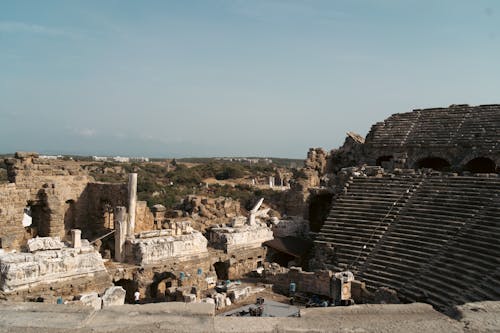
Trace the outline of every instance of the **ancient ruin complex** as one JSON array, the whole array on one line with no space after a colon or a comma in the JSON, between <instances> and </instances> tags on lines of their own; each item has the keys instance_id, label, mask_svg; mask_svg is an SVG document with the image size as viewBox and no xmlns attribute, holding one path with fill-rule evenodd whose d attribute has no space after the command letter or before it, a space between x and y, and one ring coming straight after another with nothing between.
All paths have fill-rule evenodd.
<instances>
[{"instance_id":1,"label":"ancient ruin complex","mask_svg":"<svg viewBox=\"0 0 500 333\"><path fill-rule=\"evenodd\" d=\"M273 214L259 202L243 217L240 202L229 198L204 198L191 194L183 200L180 210L168 211L161 204L148 208L146 202L137 201L137 173L130 173L128 183L95 182L76 162L40 159L36 153L19 153L7 160L9 183L0 185L0 299L30 301L41 298L53 303L57 300L82 303L100 309L125 300L132 304L136 290L149 302L173 301L210 303L218 310L250 295L251 287L235 288L233 281L252 274L279 293L294 297L301 293L325 298L337 305L357 303L405 303L424 302L449 315L460 316L470 312L469 302L500 300L500 105L452 105L447 108L435 108L395 114L373 125L366 138L348 131L344 145L329 152L319 148L310 149L303 169L277 176L282 184ZM275 179L269 178L269 188L275 187Z\"/></svg>"},{"instance_id":2,"label":"ancient ruin complex","mask_svg":"<svg viewBox=\"0 0 500 333\"><path fill-rule=\"evenodd\" d=\"M500 105L487 105L475 107L464 105L453 105L448 108L428 109L393 115L384 121L374 125L365 140L350 133L343 147L328 154L320 150L311 150L307 166L325 179L323 185L330 188L333 198L331 209L316 238L315 256L311 261L312 267L339 270L349 269L373 291L382 286L396 291L401 301L408 302L423 301L447 312L453 305L482 300L500 300L499 268L500 250L498 241L500 234L500 179L498 175L500 160Z\"/></svg>"},{"instance_id":3,"label":"ancient ruin complex","mask_svg":"<svg viewBox=\"0 0 500 333\"><path fill-rule=\"evenodd\" d=\"M9 183L0 185L0 236L1 244L0 263L0 296L5 299L15 300L45 299L51 301L61 297L68 301L97 293L101 294L113 284L125 287L127 300L131 300L135 291L139 290L142 296L151 299L166 299L169 293L176 299L191 295L193 286L197 291L193 297L200 298L200 291L214 286L218 278L235 279L255 269L264 262L265 249L260 245L273 237L271 229L257 219L258 207L248 218L234 215L235 220L244 220L244 224L218 228L225 231L232 230L210 244L200 231L193 229L190 222L167 218L164 207L157 205L150 211L145 202L137 201L137 174L130 174L128 184L95 182L76 162L42 159L35 153L18 152L14 157L7 160Z\"/></svg>"}]
</instances>

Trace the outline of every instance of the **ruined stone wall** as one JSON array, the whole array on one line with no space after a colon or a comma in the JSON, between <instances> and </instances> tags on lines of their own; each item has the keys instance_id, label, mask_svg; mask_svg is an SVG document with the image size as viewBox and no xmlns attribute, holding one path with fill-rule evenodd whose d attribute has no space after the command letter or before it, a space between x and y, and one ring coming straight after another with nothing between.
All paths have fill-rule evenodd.
<instances>
[{"instance_id":1,"label":"ruined stone wall","mask_svg":"<svg viewBox=\"0 0 500 333\"><path fill-rule=\"evenodd\" d=\"M76 162L56 160L42 159L35 153L27 153L17 152L14 158L6 159L7 171L10 183L0 185L0 237L2 241L2 247L7 250L18 249L24 245L27 239L35 235L58 237L69 239L69 232L73 227L82 229L83 237L88 238L94 234L99 234L101 229L110 228L105 224L114 219L105 211L106 203L111 206L124 205L127 201L127 189L125 184L115 184L93 183L93 179ZM27 228L23 227L22 222L24 210L28 205L31 209L32 225Z\"/></svg>"},{"instance_id":2,"label":"ruined stone wall","mask_svg":"<svg viewBox=\"0 0 500 333\"><path fill-rule=\"evenodd\" d=\"M329 270L320 270L313 272L302 271L302 268L293 267L289 269L273 264L264 271L265 277L265 281L273 284L274 289L285 294L289 292L290 283L295 283L297 292L310 293L327 297L331 297L332 289L332 278L334 277L334 273Z\"/></svg>"},{"instance_id":3,"label":"ruined stone wall","mask_svg":"<svg viewBox=\"0 0 500 333\"><path fill-rule=\"evenodd\" d=\"M481 157L491 159L496 165L500 165L500 150L498 144L500 137L498 129L500 125L500 105L482 105L478 106L460 105L453 105L447 108L418 109L411 112L394 114L382 122L373 125L364 145L364 162L370 165L374 165L382 159L392 157L394 167L403 168L415 168L422 159L430 157L444 158L453 168L458 169L464 168L466 164L474 158Z\"/></svg>"},{"instance_id":4,"label":"ruined stone wall","mask_svg":"<svg viewBox=\"0 0 500 333\"><path fill-rule=\"evenodd\" d=\"M22 225L23 215L23 210L30 198L30 193L28 189L20 189L14 184L0 184L0 233L1 247L6 250L16 249L26 242L26 239L30 237L30 233L26 231Z\"/></svg>"},{"instance_id":5,"label":"ruined stone wall","mask_svg":"<svg viewBox=\"0 0 500 333\"><path fill-rule=\"evenodd\" d=\"M79 200L76 204L76 211L78 212L75 219L75 227L82 229L82 237L87 238L92 238L101 235L110 229L114 229L112 208L119 206L127 206L128 199L127 184L117 183L112 183L92 182L88 183Z\"/></svg>"},{"instance_id":6,"label":"ruined stone wall","mask_svg":"<svg viewBox=\"0 0 500 333\"><path fill-rule=\"evenodd\" d=\"M153 214L147 205L147 201L138 201L136 205L136 213L135 228L135 232L137 233L145 231L154 230L155 228L155 220Z\"/></svg>"}]
</instances>

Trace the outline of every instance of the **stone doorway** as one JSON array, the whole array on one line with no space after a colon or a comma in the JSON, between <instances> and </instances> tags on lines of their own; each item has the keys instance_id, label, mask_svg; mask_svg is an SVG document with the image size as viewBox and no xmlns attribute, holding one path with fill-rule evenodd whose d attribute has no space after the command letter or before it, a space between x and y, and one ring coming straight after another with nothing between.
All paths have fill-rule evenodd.
<instances>
[{"instance_id":1,"label":"stone doorway","mask_svg":"<svg viewBox=\"0 0 500 333\"><path fill-rule=\"evenodd\" d=\"M310 231L315 232L319 232L321 229L330 211L332 202L333 194L329 193L319 194L311 197L309 205L309 215Z\"/></svg>"},{"instance_id":2,"label":"stone doorway","mask_svg":"<svg viewBox=\"0 0 500 333\"><path fill-rule=\"evenodd\" d=\"M446 160L442 158L436 157L428 157L420 160L416 162L415 168L418 169L425 168L429 168L438 171L446 171L450 169L450 163Z\"/></svg>"},{"instance_id":3,"label":"stone doorway","mask_svg":"<svg viewBox=\"0 0 500 333\"><path fill-rule=\"evenodd\" d=\"M390 156L382 156L376 159L376 165L388 170L392 170L393 168L393 157L392 155Z\"/></svg>"},{"instance_id":4,"label":"stone doorway","mask_svg":"<svg viewBox=\"0 0 500 333\"><path fill-rule=\"evenodd\" d=\"M219 262L221 261L217 262L213 265L216 272L216 273L218 280L227 280L229 276L228 272L229 270L229 262Z\"/></svg>"},{"instance_id":5,"label":"stone doorway","mask_svg":"<svg viewBox=\"0 0 500 333\"><path fill-rule=\"evenodd\" d=\"M465 165L464 170L467 171L474 173L494 173L498 172L497 168L494 161L488 158L480 157L476 158L475 158L470 161Z\"/></svg>"}]
</instances>

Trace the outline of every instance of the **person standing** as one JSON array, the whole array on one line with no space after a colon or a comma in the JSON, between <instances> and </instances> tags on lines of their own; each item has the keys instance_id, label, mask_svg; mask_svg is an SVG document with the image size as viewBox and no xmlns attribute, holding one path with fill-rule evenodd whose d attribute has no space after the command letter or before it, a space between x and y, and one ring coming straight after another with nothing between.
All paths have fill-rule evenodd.
<instances>
[{"instance_id":1,"label":"person standing","mask_svg":"<svg viewBox=\"0 0 500 333\"><path fill-rule=\"evenodd\" d=\"M136 290L134 294L134 304L139 304L140 298L140 294L139 290Z\"/></svg>"}]
</instances>

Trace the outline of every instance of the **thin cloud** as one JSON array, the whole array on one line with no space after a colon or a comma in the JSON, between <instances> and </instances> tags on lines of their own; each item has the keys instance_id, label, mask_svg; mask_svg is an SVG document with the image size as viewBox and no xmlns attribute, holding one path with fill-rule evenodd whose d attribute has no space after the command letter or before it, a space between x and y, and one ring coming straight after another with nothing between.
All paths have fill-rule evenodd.
<instances>
[{"instance_id":1,"label":"thin cloud","mask_svg":"<svg viewBox=\"0 0 500 333\"><path fill-rule=\"evenodd\" d=\"M87 128L83 128L81 129L75 129L74 132L78 135L84 137L91 137L95 136L97 132L96 131L95 129Z\"/></svg>"},{"instance_id":2,"label":"thin cloud","mask_svg":"<svg viewBox=\"0 0 500 333\"><path fill-rule=\"evenodd\" d=\"M348 15L344 12L330 9L328 10L318 7L312 2L296 2L277 0L267 0L265 1L237 1L233 2L233 10L240 14L249 18L265 21L287 20L308 19L321 22L334 21L341 19L345 19Z\"/></svg>"},{"instance_id":3,"label":"thin cloud","mask_svg":"<svg viewBox=\"0 0 500 333\"><path fill-rule=\"evenodd\" d=\"M75 33L70 31L41 25L22 22L14 21L0 21L0 32L9 33L27 33L40 35L51 36L78 37Z\"/></svg>"}]
</instances>

